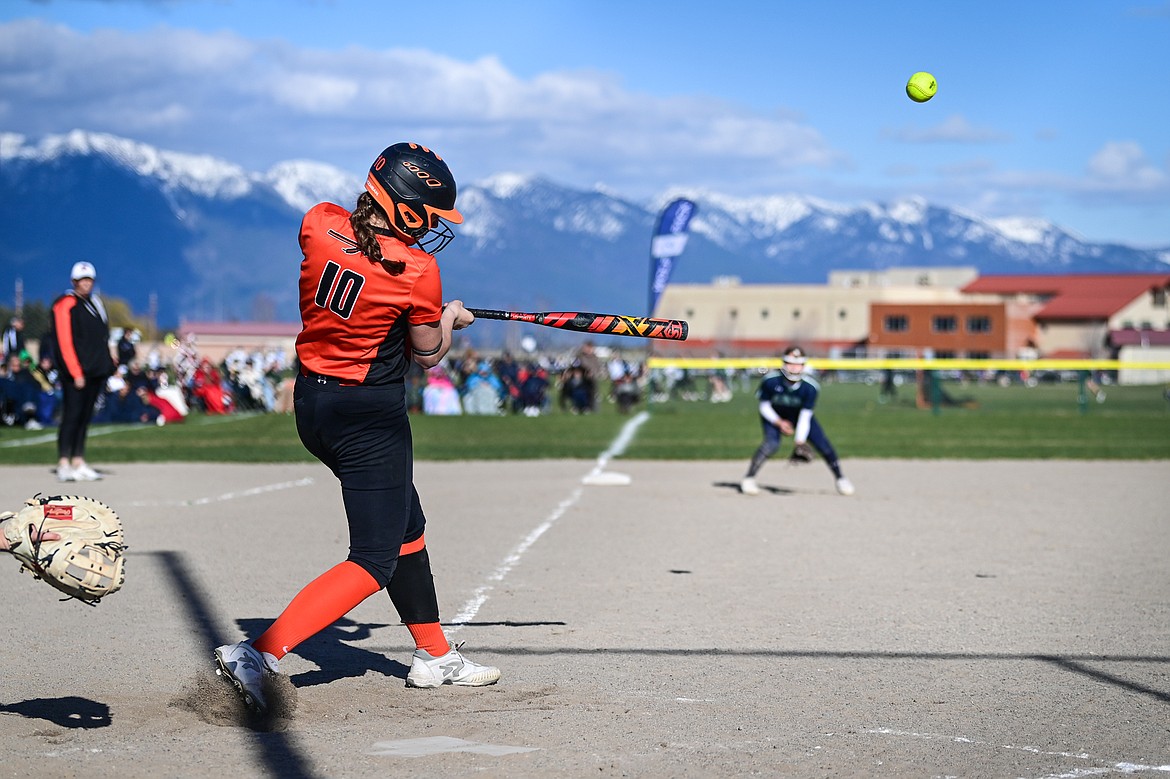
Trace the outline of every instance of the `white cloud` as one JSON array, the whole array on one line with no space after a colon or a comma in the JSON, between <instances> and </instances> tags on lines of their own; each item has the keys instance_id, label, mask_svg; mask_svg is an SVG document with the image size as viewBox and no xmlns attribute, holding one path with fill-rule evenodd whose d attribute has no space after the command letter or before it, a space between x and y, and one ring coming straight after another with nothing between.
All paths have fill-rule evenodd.
<instances>
[{"instance_id":1,"label":"white cloud","mask_svg":"<svg viewBox=\"0 0 1170 779\"><path fill-rule=\"evenodd\" d=\"M1167 185L1167 173L1151 164L1140 144L1132 141L1110 141L1094 154L1088 163L1088 172L1092 181L1107 187L1119 186L1124 188L1141 189L1156 189Z\"/></svg>"},{"instance_id":2,"label":"white cloud","mask_svg":"<svg viewBox=\"0 0 1170 779\"><path fill-rule=\"evenodd\" d=\"M347 109L360 110L360 106L355 104L360 88L353 80L314 73L288 73L270 80L270 93L275 103L306 114L316 114L323 115Z\"/></svg>"},{"instance_id":3,"label":"white cloud","mask_svg":"<svg viewBox=\"0 0 1170 779\"><path fill-rule=\"evenodd\" d=\"M177 151L210 153L254 169L266 169L280 160L311 157L357 171L386 144L400 139L423 140L450 159L462 177L472 178L508 170L537 173L584 186L602 182L636 196L648 195L681 176L688 184L717 186L734 177L737 186L763 191L780 176L802 169L831 170L848 162L815 128L789 115L764 116L742 107L699 97L665 98L630 92L614 74L586 70L549 72L525 79L512 74L495 56L465 62L424 50L346 48L334 51L300 49L282 41L245 39L231 32L208 34L162 26L140 33L105 30L86 35L35 19L0 24L0 117L8 130L36 136L78 128L124 135Z\"/></svg>"},{"instance_id":4,"label":"white cloud","mask_svg":"<svg viewBox=\"0 0 1170 779\"><path fill-rule=\"evenodd\" d=\"M0 25L0 129L35 138L78 128L124 136L176 152L212 155L258 172L285 160L319 159L359 176L380 149L397 140L425 141L447 159L460 180L472 181L503 172L539 175L581 187L601 186L627 197L650 197L673 185L746 196L794 192L826 198L889 201L906 193L1000 215L1044 213L1053 203L1071 202L1116 213L1130 203L1164 211L1170 203L1170 160L1159 146L1153 156L1132 139L1104 142L1088 160L1070 159L1065 167L1033 170L1008 167L997 145L1017 138L956 113L931 126L882 129L886 140L937 145L907 159L903 146L880 144L899 153L881 158L882 150L852 154L836 146L802 116L780 106L768 114L719 99L695 95L658 96L633 91L613 72L582 69L518 76L493 55L464 61L430 51L349 46L335 50L305 49L276 39L249 39L231 32L204 33L162 26L138 33L108 30L88 34L28 18ZM1065 138L1065 128L1018 129L1020 147L1041 143L1048 151Z\"/></svg>"},{"instance_id":5,"label":"white cloud","mask_svg":"<svg viewBox=\"0 0 1170 779\"><path fill-rule=\"evenodd\" d=\"M907 127L883 130L883 135L902 142L914 143L929 142L971 144L979 144L1009 141L1011 136L991 128L973 126L963 115L955 114L948 117L940 124L927 128Z\"/></svg>"}]
</instances>

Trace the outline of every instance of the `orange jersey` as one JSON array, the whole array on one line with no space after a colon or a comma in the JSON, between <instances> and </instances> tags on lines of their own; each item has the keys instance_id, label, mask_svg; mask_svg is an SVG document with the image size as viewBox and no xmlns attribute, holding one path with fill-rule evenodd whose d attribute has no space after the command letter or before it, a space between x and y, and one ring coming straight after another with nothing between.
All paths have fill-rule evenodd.
<instances>
[{"instance_id":1,"label":"orange jersey","mask_svg":"<svg viewBox=\"0 0 1170 779\"><path fill-rule=\"evenodd\" d=\"M321 203L309 210L303 218L299 240L304 255L300 276L300 303L302 330L296 341L297 354L304 371L335 377L354 384L380 384L404 378L410 363L408 324L431 324L440 320L442 305L441 277L437 263L432 254L410 247L391 236L378 235L384 259L405 263L404 273L392 276L381 263L372 262L360 252L349 223L350 212L332 203Z\"/></svg>"}]
</instances>

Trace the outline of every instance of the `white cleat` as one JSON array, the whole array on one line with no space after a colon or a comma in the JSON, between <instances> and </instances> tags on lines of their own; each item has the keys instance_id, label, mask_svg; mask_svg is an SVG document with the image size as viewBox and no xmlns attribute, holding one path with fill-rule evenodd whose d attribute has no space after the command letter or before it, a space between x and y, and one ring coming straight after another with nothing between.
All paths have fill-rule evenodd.
<instances>
[{"instance_id":1,"label":"white cleat","mask_svg":"<svg viewBox=\"0 0 1170 779\"><path fill-rule=\"evenodd\" d=\"M67 465L58 465L56 471L56 477L59 482L70 482L77 481L76 475L73 469Z\"/></svg>"},{"instance_id":2,"label":"white cleat","mask_svg":"<svg viewBox=\"0 0 1170 779\"><path fill-rule=\"evenodd\" d=\"M263 714L269 709L263 687L264 675L274 672L266 664L262 654L245 642L218 647L214 653L217 666L217 674L222 676L231 683L248 708L257 714Z\"/></svg>"},{"instance_id":3,"label":"white cleat","mask_svg":"<svg viewBox=\"0 0 1170 779\"><path fill-rule=\"evenodd\" d=\"M741 481L740 486L741 493L747 495L756 495L760 494L760 489L755 479L751 477L746 477Z\"/></svg>"},{"instance_id":4,"label":"white cleat","mask_svg":"<svg viewBox=\"0 0 1170 779\"><path fill-rule=\"evenodd\" d=\"M845 477L841 477L836 480L836 488L839 494L846 496L852 496L855 491L853 484Z\"/></svg>"},{"instance_id":5,"label":"white cleat","mask_svg":"<svg viewBox=\"0 0 1170 779\"><path fill-rule=\"evenodd\" d=\"M436 688L446 684L461 686L484 686L495 684L501 676L499 669L491 666L480 665L464 658L459 651L462 644L450 646L449 652L439 657L434 657L420 648L414 652L411 668L406 680L406 687L425 688Z\"/></svg>"},{"instance_id":6,"label":"white cleat","mask_svg":"<svg viewBox=\"0 0 1170 779\"><path fill-rule=\"evenodd\" d=\"M85 463L73 469L74 481L95 481L100 480L104 477Z\"/></svg>"}]
</instances>

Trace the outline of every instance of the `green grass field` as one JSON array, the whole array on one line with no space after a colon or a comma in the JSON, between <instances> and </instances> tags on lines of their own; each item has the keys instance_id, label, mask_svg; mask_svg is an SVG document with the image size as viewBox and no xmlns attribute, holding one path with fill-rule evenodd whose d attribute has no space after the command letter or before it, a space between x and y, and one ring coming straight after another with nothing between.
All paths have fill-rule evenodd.
<instances>
[{"instance_id":1,"label":"green grass field","mask_svg":"<svg viewBox=\"0 0 1170 779\"><path fill-rule=\"evenodd\" d=\"M894 402L879 404L877 387L857 383L826 384L816 413L842 458L1057 459L1170 459L1170 403L1163 396L1164 387L1108 387L1106 402L1079 405L1076 384L1041 385L1034 388L948 385L947 390L954 397L973 399L976 408L944 407L937 412L914 408L912 387L904 386ZM412 417L416 455L419 460L595 458L608 447L629 418L617 413L612 403L605 403L596 415L578 416L557 412L541 417ZM305 462L313 460L298 441L292 416L271 414L227 417L190 416L184 423L160 428L152 426L94 426L87 455L93 463L192 461L227 462ZM651 412L624 456L637 459L748 459L761 438L752 392L739 389L731 403L669 401L636 407ZM0 464L55 463L55 436L52 430L38 432L4 429L0 434Z\"/></svg>"}]
</instances>

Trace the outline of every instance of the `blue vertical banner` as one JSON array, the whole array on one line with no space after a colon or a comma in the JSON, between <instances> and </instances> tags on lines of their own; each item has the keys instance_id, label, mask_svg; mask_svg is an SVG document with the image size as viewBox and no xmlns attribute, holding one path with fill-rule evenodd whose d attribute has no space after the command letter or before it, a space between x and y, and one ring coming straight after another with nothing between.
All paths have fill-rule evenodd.
<instances>
[{"instance_id":1,"label":"blue vertical banner","mask_svg":"<svg viewBox=\"0 0 1170 779\"><path fill-rule=\"evenodd\" d=\"M676 199L666 206L659 218L656 230L651 242L651 270L648 311L647 316L653 317L659 298L669 281L675 262L685 248L688 238L687 229L696 209L695 203L686 199Z\"/></svg>"}]
</instances>

